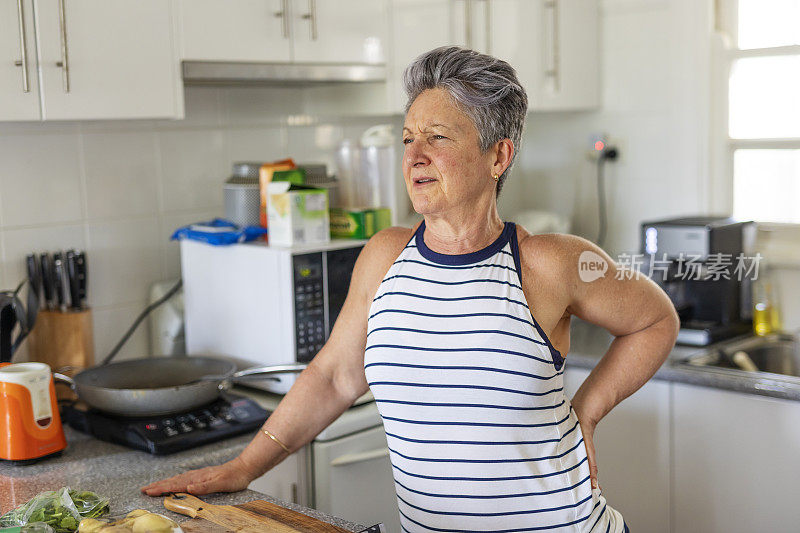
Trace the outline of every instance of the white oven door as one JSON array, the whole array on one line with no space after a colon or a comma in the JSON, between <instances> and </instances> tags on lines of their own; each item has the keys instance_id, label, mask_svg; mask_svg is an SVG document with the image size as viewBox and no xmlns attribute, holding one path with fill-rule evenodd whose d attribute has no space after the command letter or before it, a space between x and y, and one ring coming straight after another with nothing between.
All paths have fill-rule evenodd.
<instances>
[{"instance_id":1,"label":"white oven door","mask_svg":"<svg viewBox=\"0 0 800 533\"><path fill-rule=\"evenodd\" d=\"M377 426L333 440L313 443L314 507L321 511L367 526L382 522L390 533L400 533L399 514L388 448L383 426Z\"/></svg>"}]
</instances>

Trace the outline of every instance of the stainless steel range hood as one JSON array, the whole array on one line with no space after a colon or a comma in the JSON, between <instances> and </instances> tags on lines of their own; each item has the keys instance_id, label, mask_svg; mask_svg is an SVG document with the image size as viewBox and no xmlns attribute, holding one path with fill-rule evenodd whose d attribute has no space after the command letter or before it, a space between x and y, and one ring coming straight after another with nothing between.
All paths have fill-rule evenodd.
<instances>
[{"instance_id":1,"label":"stainless steel range hood","mask_svg":"<svg viewBox=\"0 0 800 533\"><path fill-rule=\"evenodd\" d=\"M346 63L338 64L235 62L192 61L182 61L182 74L185 85L305 85L321 83L351 83L380 82L386 80L386 66L382 64L362 64Z\"/></svg>"}]
</instances>

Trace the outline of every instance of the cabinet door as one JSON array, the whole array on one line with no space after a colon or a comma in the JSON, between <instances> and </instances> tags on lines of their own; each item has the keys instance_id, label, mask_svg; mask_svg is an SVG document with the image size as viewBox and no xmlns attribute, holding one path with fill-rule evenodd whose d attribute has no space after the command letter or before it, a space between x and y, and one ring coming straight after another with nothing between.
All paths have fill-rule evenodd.
<instances>
[{"instance_id":1,"label":"cabinet door","mask_svg":"<svg viewBox=\"0 0 800 533\"><path fill-rule=\"evenodd\" d=\"M294 54L293 58L295 62L339 63L344 62L378 64L386 62L388 25L388 9L387 0L292 0L292 6Z\"/></svg>"},{"instance_id":2,"label":"cabinet door","mask_svg":"<svg viewBox=\"0 0 800 533\"><path fill-rule=\"evenodd\" d=\"M598 477L603 493L610 505L621 513L632 531L670 533L670 395L669 382L651 381L615 407L597 426L594 440L599 470ZM568 368L565 372L565 390L571 398L588 375L588 370Z\"/></svg>"},{"instance_id":3,"label":"cabinet door","mask_svg":"<svg viewBox=\"0 0 800 533\"><path fill-rule=\"evenodd\" d=\"M540 89L543 54L541 46L542 3L537 0L491 0L490 28L490 54L506 61L516 70L518 78L525 89L529 99L529 111L533 108L535 100Z\"/></svg>"},{"instance_id":4,"label":"cabinet door","mask_svg":"<svg viewBox=\"0 0 800 533\"><path fill-rule=\"evenodd\" d=\"M392 4L392 63L390 67L388 85L391 92L391 101L392 110L397 113L404 113L407 99L403 86L403 71L420 54L441 46L452 44L452 36L455 32L453 12L454 0L394 0Z\"/></svg>"},{"instance_id":5,"label":"cabinet door","mask_svg":"<svg viewBox=\"0 0 800 533\"><path fill-rule=\"evenodd\" d=\"M289 456L267 473L251 482L248 488L252 490L266 494L287 502L297 503L301 502L299 491L301 487L298 452Z\"/></svg>"},{"instance_id":6,"label":"cabinet door","mask_svg":"<svg viewBox=\"0 0 800 533\"><path fill-rule=\"evenodd\" d=\"M800 402L777 399L700 387L675 384L674 389L674 463L675 532L730 533L760 531L783 532L796 531L800 518L800 507L797 503L799 477L798 454L800 450Z\"/></svg>"},{"instance_id":7,"label":"cabinet door","mask_svg":"<svg viewBox=\"0 0 800 533\"><path fill-rule=\"evenodd\" d=\"M289 62L291 57L290 21L288 12L289 0L228 0L224 2L217 0L178 0L178 18L180 22L181 44L180 58L188 60L272 62Z\"/></svg>"},{"instance_id":8,"label":"cabinet door","mask_svg":"<svg viewBox=\"0 0 800 533\"><path fill-rule=\"evenodd\" d=\"M598 2L594 0L534 0L538 10L539 29L536 33L540 38L538 45L532 50L540 55L540 66L535 74L531 104L531 111L549 111L591 109L599 106L599 33Z\"/></svg>"},{"instance_id":9,"label":"cabinet door","mask_svg":"<svg viewBox=\"0 0 800 533\"><path fill-rule=\"evenodd\" d=\"M107 119L175 117L181 114L180 105L182 92L177 57L174 51L171 3L160 0L140 0L133 2L126 0L34 0L36 9L39 64L43 90L42 105L43 119Z\"/></svg>"},{"instance_id":10,"label":"cabinet door","mask_svg":"<svg viewBox=\"0 0 800 533\"><path fill-rule=\"evenodd\" d=\"M399 514L391 464L389 458L385 433L382 425L331 441L313 443L314 494L314 507L319 510L351 521L367 525L383 522L389 532L400 532Z\"/></svg>"},{"instance_id":11,"label":"cabinet door","mask_svg":"<svg viewBox=\"0 0 800 533\"><path fill-rule=\"evenodd\" d=\"M32 0L6 0L0 4L0 121L17 121L40 120L38 81L36 62Z\"/></svg>"}]
</instances>

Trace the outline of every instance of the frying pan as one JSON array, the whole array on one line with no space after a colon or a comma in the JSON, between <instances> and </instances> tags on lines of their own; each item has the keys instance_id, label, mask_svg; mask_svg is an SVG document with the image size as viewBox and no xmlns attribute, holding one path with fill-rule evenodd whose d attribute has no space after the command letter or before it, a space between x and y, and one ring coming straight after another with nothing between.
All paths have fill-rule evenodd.
<instances>
[{"instance_id":1,"label":"frying pan","mask_svg":"<svg viewBox=\"0 0 800 533\"><path fill-rule=\"evenodd\" d=\"M301 372L307 365L298 363L246 369L236 373L236 365L231 361L209 357L192 356L188 357L166 357L140 359L113 363L84 370L72 378L55 372L54 377L69 384L81 400L89 406L104 412L130 417L169 415L188 410L210 403L218 397L221 391L230 387L231 383L254 379L269 379L272 374Z\"/></svg>"}]
</instances>

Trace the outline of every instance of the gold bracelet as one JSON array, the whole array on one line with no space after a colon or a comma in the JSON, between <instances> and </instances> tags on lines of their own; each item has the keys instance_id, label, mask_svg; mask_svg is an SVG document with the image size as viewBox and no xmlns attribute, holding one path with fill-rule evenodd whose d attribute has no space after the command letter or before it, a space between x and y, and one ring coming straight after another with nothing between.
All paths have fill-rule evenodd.
<instances>
[{"instance_id":1,"label":"gold bracelet","mask_svg":"<svg viewBox=\"0 0 800 533\"><path fill-rule=\"evenodd\" d=\"M269 438L279 445L283 450L290 454L291 454L291 450L281 441L273 434L266 429L262 428L262 432Z\"/></svg>"}]
</instances>

